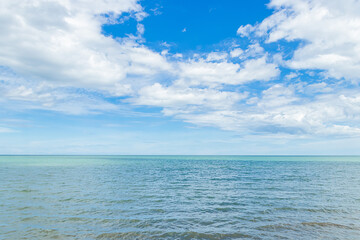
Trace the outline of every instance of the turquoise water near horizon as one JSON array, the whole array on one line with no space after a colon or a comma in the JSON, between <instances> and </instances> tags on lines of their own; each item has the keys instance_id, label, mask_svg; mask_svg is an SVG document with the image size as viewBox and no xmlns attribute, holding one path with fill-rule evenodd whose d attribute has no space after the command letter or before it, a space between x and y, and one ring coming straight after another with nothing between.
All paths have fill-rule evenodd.
<instances>
[{"instance_id":1,"label":"turquoise water near horizon","mask_svg":"<svg viewBox=\"0 0 360 240\"><path fill-rule=\"evenodd\" d=\"M360 156L159 156L132 156L0 156L0 239L359 239L360 233Z\"/></svg>"}]
</instances>

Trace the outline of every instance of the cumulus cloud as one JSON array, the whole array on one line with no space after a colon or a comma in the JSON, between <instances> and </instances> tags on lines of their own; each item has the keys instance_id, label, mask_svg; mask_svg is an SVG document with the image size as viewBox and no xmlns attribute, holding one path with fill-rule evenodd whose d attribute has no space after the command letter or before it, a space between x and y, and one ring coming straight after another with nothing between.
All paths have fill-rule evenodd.
<instances>
[{"instance_id":1,"label":"cumulus cloud","mask_svg":"<svg viewBox=\"0 0 360 240\"><path fill-rule=\"evenodd\" d=\"M238 57L242 55L244 51L240 48L236 48L234 49L230 52L230 56L233 58Z\"/></svg>"},{"instance_id":2,"label":"cumulus cloud","mask_svg":"<svg viewBox=\"0 0 360 240\"><path fill-rule=\"evenodd\" d=\"M85 1L78 0L70 1L45 1L41 0L33 1L0 1L0 30L2 34L0 41L0 64L8 67L25 77L38 80L43 80L76 86L105 86L112 85L127 79L129 75L154 74L169 67L165 59L159 54L150 50L132 39L123 39L118 41L109 36L104 36L101 32L101 26L106 23L111 23L125 12L131 12L139 21L144 15L142 8L135 0ZM138 24L138 32L141 36L144 31L144 25Z\"/></svg>"},{"instance_id":3,"label":"cumulus cloud","mask_svg":"<svg viewBox=\"0 0 360 240\"><path fill-rule=\"evenodd\" d=\"M158 83L144 88L139 91L139 97L134 100L136 104L141 105L159 106L168 109L179 109L182 113L187 109L195 110L207 108L214 109L218 109L231 108L231 106L235 104L246 96L246 94L241 94L233 92L221 91L213 89L209 89L189 88L179 87L175 86L165 87Z\"/></svg>"},{"instance_id":4,"label":"cumulus cloud","mask_svg":"<svg viewBox=\"0 0 360 240\"><path fill-rule=\"evenodd\" d=\"M243 37L248 37L254 30L255 29L254 26L253 26L249 24L248 24L244 26L240 26L237 31L237 34Z\"/></svg>"},{"instance_id":5,"label":"cumulus cloud","mask_svg":"<svg viewBox=\"0 0 360 240\"><path fill-rule=\"evenodd\" d=\"M4 34L0 41L0 65L7 66L2 71L1 80L9 82L1 84L2 99L15 102L23 102L22 107L30 109L42 109L59 111L74 114L85 114L103 110L116 108L114 105L91 95L88 91L76 91L71 89L90 88L96 91L104 91L113 96L139 96L132 103L164 107L168 110L174 108L173 104L194 105L204 108L227 108L243 97L240 93L211 88L222 84L238 85L251 81L267 81L277 76L279 72L276 65L267 60L265 55L255 55L262 52L261 46L253 45L246 50L246 54L257 58L235 63L228 61L229 52L209 52L204 58L183 60L181 53L173 54L175 61L169 62L166 58L167 54L154 52L137 41L145 31L145 26L139 22L137 26L137 35L118 39L101 34L101 25L121 23L120 16L127 11L139 21L147 15L136 0L106 1L46 1L1 1L0 29ZM153 83L156 76L162 72L172 75L173 86L167 87ZM210 88L193 88L193 86L206 85Z\"/></svg>"},{"instance_id":6,"label":"cumulus cloud","mask_svg":"<svg viewBox=\"0 0 360 240\"><path fill-rule=\"evenodd\" d=\"M272 43L282 39L289 41L299 40L305 43L294 52L293 58L286 62L288 67L295 69L314 69L325 70L330 77L337 78L344 78L350 81L360 82L360 1L348 0L343 1L333 0L271 0L269 7L275 9L275 13L257 25L253 26L249 25L240 27L238 33L243 36L249 36L250 33L254 33L259 36L265 36L268 43Z\"/></svg>"},{"instance_id":7,"label":"cumulus cloud","mask_svg":"<svg viewBox=\"0 0 360 240\"><path fill-rule=\"evenodd\" d=\"M237 85L252 81L267 81L278 76L279 72L276 64L267 61L265 56L259 58L246 60L242 62L242 64L225 61L209 61L202 59L195 60L193 59L187 62L179 63L180 69L179 74L180 78L184 79L190 82L190 85L209 85L224 84Z\"/></svg>"},{"instance_id":8,"label":"cumulus cloud","mask_svg":"<svg viewBox=\"0 0 360 240\"><path fill-rule=\"evenodd\" d=\"M293 135L302 136L325 136L332 135L351 136L360 135L360 127L358 123L360 114L360 109L358 105L360 95L354 92L352 93L346 92L348 96L335 94L323 95L312 101L305 101L297 98L292 89L285 90L285 94L278 90L284 86L277 86L264 91L263 96L257 99L249 106L242 104L236 105L229 109L214 110L203 113L189 112L183 112L179 111L176 116L186 121L197 125L219 127L225 130L235 131L244 134L280 134L289 136ZM278 95L287 96L282 98Z\"/></svg>"},{"instance_id":9,"label":"cumulus cloud","mask_svg":"<svg viewBox=\"0 0 360 240\"><path fill-rule=\"evenodd\" d=\"M339 83L331 83L328 78L344 79L348 82L360 82L360 5L358 1L312 0L271 0L269 7L275 9L272 15L256 25L241 26L237 32L238 36L250 38L248 45L234 45L228 49L190 55L183 53L171 53L169 44L164 43L159 53L146 47L143 37L146 26L140 21L147 15L137 0L82 1L38 0L29 1L11 0L0 2L0 45L0 70L0 101L8 108L51 110L69 114L92 114L107 111L116 111L123 104L161 107L164 114L201 126L211 126L244 134L333 135L359 135L360 96L356 90L348 90ZM120 24L127 19L120 17L126 12L137 21L137 34L115 39L102 33L102 24ZM107 96L127 98L116 104L106 100ZM295 49L284 43L301 42L290 55L286 49ZM304 70L324 70L320 78L318 72L304 76ZM5 132L7 128L0 128L0 132ZM274 50L274 42L279 47Z\"/></svg>"}]
</instances>

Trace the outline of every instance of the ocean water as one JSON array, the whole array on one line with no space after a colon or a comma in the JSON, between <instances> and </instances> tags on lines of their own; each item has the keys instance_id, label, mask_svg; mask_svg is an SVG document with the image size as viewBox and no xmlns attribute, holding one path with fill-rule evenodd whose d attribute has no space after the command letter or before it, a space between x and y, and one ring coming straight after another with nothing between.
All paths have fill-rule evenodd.
<instances>
[{"instance_id":1,"label":"ocean water","mask_svg":"<svg viewBox=\"0 0 360 240\"><path fill-rule=\"evenodd\" d=\"M349 239L360 240L360 157L266 156L0 156L0 239L177 239Z\"/></svg>"}]
</instances>

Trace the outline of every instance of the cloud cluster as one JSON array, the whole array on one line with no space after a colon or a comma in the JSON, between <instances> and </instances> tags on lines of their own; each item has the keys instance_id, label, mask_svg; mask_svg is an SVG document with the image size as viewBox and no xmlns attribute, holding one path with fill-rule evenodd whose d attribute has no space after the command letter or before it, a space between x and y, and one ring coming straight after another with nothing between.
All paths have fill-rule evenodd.
<instances>
[{"instance_id":1,"label":"cloud cluster","mask_svg":"<svg viewBox=\"0 0 360 240\"><path fill-rule=\"evenodd\" d=\"M258 24L241 26L237 32L239 36L248 38L249 44L241 46L235 45L221 51L194 54L185 58L182 53L170 54L166 49L159 53L146 47L143 35L146 27L140 22L147 15L137 0L84 1L80 0L35 0L29 1L5 0L0 2L0 46L0 72L0 101L13 108L52 110L70 114L87 114L118 110L120 105L107 101L106 97L123 97L122 105L160 107L164 114L201 126L211 126L244 134L283 134L300 136L321 135L359 135L360 95L357 91L360 73L360 2L353 0L340 1L332 0L272 0L268 6L274 9L273 14ZM102 24L122 24L124 12L137 20L137 35L115 39L102 33ZM332 82L328 79L343 79L356 90L347 89L340 81ZM275 43L279 45L277 49L268 47ZM290 54L282 49L294 49ZM1 133L7 128L0 128Z\"/></svg>"},{"instance_id":2,"label":"cloud cluster","mask_svg":"<svg viewBox=\"0 0 360 240\"><path fill-rule=\"evenodd\" d=\"M275 9L275 13L256 26L247 25L241 26L238 30L238 34L242 36L248 36L253 33L258 36L264 36L269 44L283 39L290 42L299 40L304 43L295 51L292 58L286 62L287 66L294 69L314 69L325 70L329 77L340 79L344 78L350 81L360 82L360 2L355 0L346 0L342 1L336 0L272 0L268 6Z\"/></svg>"},{"instance_id":3,"label":"cloud cluster","mask_svg":"<svg viewBox=\"0 0 360 240\"><path fill-rule=\"evenodd\" d=\"M163 112L167 115L182 113L202 112L210 110L220 110L230 108L242 99L246 98L247 93L243 94L234 92L211 89L205 88L206 89L173 86L165 87L157 83L153 85L143 88L139 92L139 96L133 100L135 104L140 105L156 106L164 108Z\"/></svg>"},{"instance_id":4,"label":"cloud cluster","mask_svg":"<svg viewBox=\"0 0 360 240\"><path fill-rule=\"evenodd\" d=\"M278 76L280 74L276 64L267 62L265 56L255 59L250 59L243 62L242 65L222 60L214 62L215 61L210 61L202 59L198 60L191 60L187 62L180 63L180 72L179 77L189 82L190 85L215 85L220 84L237 85L246 83L252 81L267 81ZM212 53L208 54L211 56Z\"/></svg>"},{"instance_id":5,"label":"cloud cluster","mask_svg":"<svg viewBox=\"0 0 360 240\"><path fill-rule=\"evenodd\" d=\"M165 89L158 85L148 88L146 93L142 93L142 97L137 104L159 106L164 107L164 113L197 125L204 126L220 127L221 129L233 131L248 135L255 134L266 134L286 136L296 135L299 136L311 136L315 135L322 136L336 135L341 136L356 135L360 135L360 127L358 123L360 119L360 94L356 91L343 90L343 92L321 94L311 100L301 98L300 90L305 91L314 87L311 84L298 89L296 85L285 86L280 84L276 84L261 92L260 97L249 98L248 94L241 94L201 91L200 93L182 89L180 92L173 89ZM157 94L157 99L153 98L153 93Z\"/></svg>"},{"instance_id":6,"label":"cloud cluster","mask_svg":"<svg viewBox=\"0 0 360 240\"><path fill-rule=\"evenodd\" d=\"M84 87L101 86L110 86L128 79L130 75L151 75L168 68L168 64L162 56L137 43L136 40L130 38L119 40L114 39L101 33L101 26L106 23L114 23L125 12L129 12L140 20L145 14L136 0L82 1L83 0L65 1L54 0L50 1L41 0L27 1L8 0L0 2L0 30L2 34L0 41L0 65L7 66L22 76L39 81L47 81L59 84Z\"/></svg>"},{"instance_id":7,"label":"cloud cluster","mask_svg":"<svg viewBox=\"0 0 360 240\"><path fill-rule=\"evenodd\" d=\"M9 111L14 110L18 111L31 110L48 110L62 113L75 115L88 114L97 114L109 111L118 111L119 107L105 100L97 94L91 92L81 91L75 88L65 87L60 87L54 88L50 85L43 84L33 85L28 84L24 86L22 81L18 83L12 83L2 84L0 88L0 95L1 93L0 101L2 104L2 109Z\"/></svg>"}]
</instances>

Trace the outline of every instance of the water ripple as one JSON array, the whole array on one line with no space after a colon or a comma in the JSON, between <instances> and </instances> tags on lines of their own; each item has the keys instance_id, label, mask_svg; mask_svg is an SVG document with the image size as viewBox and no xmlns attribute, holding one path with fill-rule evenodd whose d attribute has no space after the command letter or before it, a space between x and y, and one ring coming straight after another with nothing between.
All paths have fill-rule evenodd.
<instances>
[{"instance_id":1,"label":"water ripple","mask_svg":"<svg viewBox=\"0 0 360 240\"><path fill-rule=\"evenodd\" d=\"M69 156L15 157L0 156L0 239L132 239L271 239L357 239L360 234L360 158L331 158L321 157L317 158L226 156L123 156L73 157Z\"/></svg>"}]
</instances>

